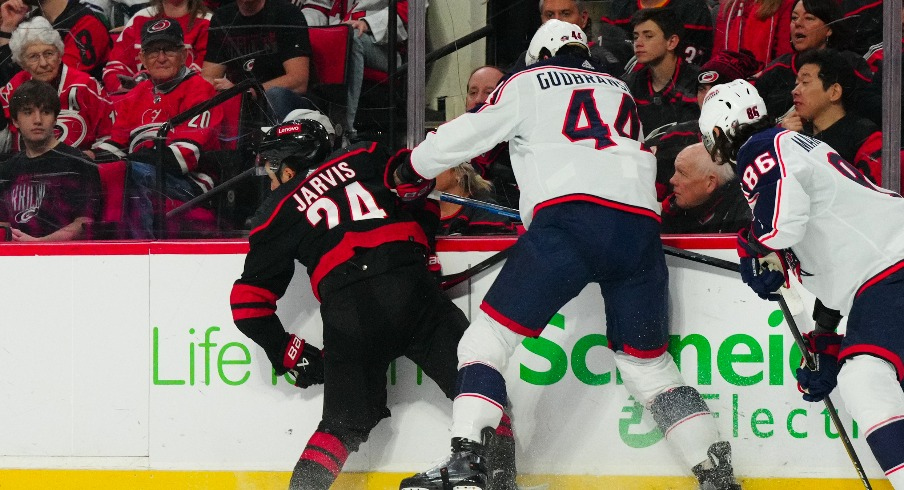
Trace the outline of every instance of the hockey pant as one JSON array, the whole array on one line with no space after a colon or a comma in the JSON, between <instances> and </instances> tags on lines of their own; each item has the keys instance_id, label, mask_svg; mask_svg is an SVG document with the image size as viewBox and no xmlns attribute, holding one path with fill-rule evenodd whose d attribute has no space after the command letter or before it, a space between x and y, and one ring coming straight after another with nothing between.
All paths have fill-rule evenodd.
<instances>
[{"instance_id":1,"label":"hockey pant","mask_svg":"<svg viewBox=\"0 0 904 490\"><path fill-rule=\"evenodd\" d=\"M838 389L849 412L861 427L866 427L866 439L875 458L895 489L904 490L904 393L894 367L888 361L869 355L859 355L846 360L842 366L838 378Z\"/></svg>"}]
</instances>

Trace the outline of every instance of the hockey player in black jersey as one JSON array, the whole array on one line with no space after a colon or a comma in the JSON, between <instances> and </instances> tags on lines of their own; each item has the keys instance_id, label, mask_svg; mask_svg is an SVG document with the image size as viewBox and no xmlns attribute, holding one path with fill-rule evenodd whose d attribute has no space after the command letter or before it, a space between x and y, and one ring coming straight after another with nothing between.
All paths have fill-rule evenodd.
<instances>
[{"instance_id":1,"label":"hockey player in black jersey","mask_svg":"<svg viewBox=\"0 0 904 490\"><path fill-rule=\"evenodd\" d=\"M419 365L450 399L455 390L457 344L468 324L467 318L444 294L426 267L429 234L384 184L384 171L389 155L378 143L363 142L330 154L335 135L327 130L328 120L316 111L308 119L294 120L272 128L264 138L260 151L279 183L253 219L249 249L241 277L234 283L230 300L235 323L241 331L264 349L277 374L291 373L298 388L324 383L323 417L296 464L290 483L290 489L327 489L332 485L350 453L357 450L380 420L389 416L385 375L391 361L404 355ZM276 301L284 295L294 273L296 259L306 267L315 297L321 302L324 347L321 351L285 329L276 314ZM514 446L509 419L503 419L490 444L508 463L493 488L514 488Z\"/></svg>"}]
</instances>

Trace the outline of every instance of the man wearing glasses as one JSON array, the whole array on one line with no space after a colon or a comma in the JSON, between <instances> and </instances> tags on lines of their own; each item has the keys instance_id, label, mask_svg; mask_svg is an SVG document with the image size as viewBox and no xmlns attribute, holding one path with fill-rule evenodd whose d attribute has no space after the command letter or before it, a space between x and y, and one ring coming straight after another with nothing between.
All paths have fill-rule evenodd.
<instances>
[{"instance_id":1,"label":"man wearing glasses","mask_svg":"<svg viewBox=\"0 0 904 490\"><path fill-rule=\"evenodd\" d=\"M187 201L213 187L214 181L206 172L200 158L202 150L216 149L216 134L223 117L217 106L173 128L166 136L167 149L161 154L154 149L154 138L163 123L194 106L213 97L216 93L215 88L197 73L185 67L186 50L183 43L183 33L179 23L166 19L146 23L142 30L140 58L148 73L148 79L138 84L114 105L115 120L110 138L97 145L97 161L129 160L130 166L127 195L139 219L130 230L133 238L152 238L153 203L160 199L152 199L156 188L156 165L163 165L166 176L165 189L166 197L182 201Z\"/></svg>"}]
</instances>

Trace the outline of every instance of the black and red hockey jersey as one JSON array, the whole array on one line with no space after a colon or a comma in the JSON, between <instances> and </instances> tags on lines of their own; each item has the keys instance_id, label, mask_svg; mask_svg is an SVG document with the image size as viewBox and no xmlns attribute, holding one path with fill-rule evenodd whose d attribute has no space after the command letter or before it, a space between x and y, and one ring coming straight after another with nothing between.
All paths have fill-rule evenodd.
<instances>
[{"instance_id":1,"label":"black and red hockey jersey","mask_svg":"<svg viewBox=\"0 0 904 490\"><path fill-rule=\"evenodd\" d=\"M327 289L321 287L324 281L341 288L344 279L343 266L354 266L356 257L382 246L397 244L408 248L412 242L427 247L427 238L422 227L400 205L396 197L383 183L384 171L389 155L378 143L362 142L334 153L321 165L306 175L300 173L276 189L263 204L253 219L249 239L250 249L246 258L242 275L234 284L230 298L233 317L238 327L264 348L272 360L285 344L285 332L276 314L276 300L283 296L294 274L296 260L307 268L314 294L318 300ZM379 274L399 264L392 264L393 254L387 254L385 263L369 263L366 273ZM426 264L423 255L419 263Z\"/></svg>"}]
</instances>

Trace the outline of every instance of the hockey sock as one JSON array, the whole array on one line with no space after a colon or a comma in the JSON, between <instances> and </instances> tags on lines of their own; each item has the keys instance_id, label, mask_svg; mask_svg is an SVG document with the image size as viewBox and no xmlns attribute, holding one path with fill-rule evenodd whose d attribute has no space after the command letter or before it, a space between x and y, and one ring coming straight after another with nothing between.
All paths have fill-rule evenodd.
<instances>
[{"instance_id":1,"label":"hockey sock","mask_svg":"<svg viewBox=\"0 0 904 490\"><path fill-rule=\"evenodd\" d=\"M460 367L458 374L458 394L453 403L453 416L452 437L464 438L477 442L481 441L481 430L486 427L497 427L500 422L507 399L505 381L501 373L488 365L477 362L473 362Z\"/></svg>"},{"instance_id":2,"label":"hockey sock","mask_svg":"<svg viewBox=\"0 0 904 490\"><path fill-rule=\"evenodd\" d=\"M652 415L668 441L678 449L685 464L691 468L702 462L709 461L708 451L711 445L719 440L719 434L714 420L707 406L696 389L688 386L678 386L655 397L650 407Z\"/></svg>"},{"instance_id":3,"label":"hockey sock","mask_svg":"<svg viewBox=\"0 0 904 490\"><path fill-rule=\"evenodd\" d=\"M877 461L889 480L896 489L904 489L904 442L904 415L898 415L880 423L868 429L866 439Z\"/></svg>"},{"instance_id":4,"label":"hockey sock","mask_svg":"<svg viewBox=\"0 0 904 490\"><path fill-rule=\"evenodd\" d=\"M318 431L313 434L295 466L290 482L289 490L328 490L338 476L349 455L347 448L337 437L331 434Z\"/></svg>"}]
</instances>

